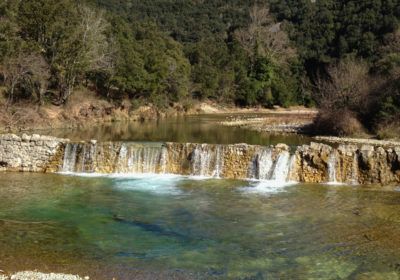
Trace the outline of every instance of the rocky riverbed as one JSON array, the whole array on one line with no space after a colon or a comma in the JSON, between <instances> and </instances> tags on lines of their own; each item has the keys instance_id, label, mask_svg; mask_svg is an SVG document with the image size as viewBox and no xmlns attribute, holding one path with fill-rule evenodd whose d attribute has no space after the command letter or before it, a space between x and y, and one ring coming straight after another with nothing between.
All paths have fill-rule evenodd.
<instances>
[{"instance_id":1,"label":"rocky riverbed","mask_svg":"<svg viewBox=\"0 0 400 280\"><path fill-rule=\"evenodd\" d=\"M312 124L317 114L317 111L307 110L300 110L298 111L290 111L265 115L243 116L233 116L222 122L221 123L222 125L232 127L238 127L252 130L260 132L277 133L305 133Z\"/></svg>"}]
</instances>

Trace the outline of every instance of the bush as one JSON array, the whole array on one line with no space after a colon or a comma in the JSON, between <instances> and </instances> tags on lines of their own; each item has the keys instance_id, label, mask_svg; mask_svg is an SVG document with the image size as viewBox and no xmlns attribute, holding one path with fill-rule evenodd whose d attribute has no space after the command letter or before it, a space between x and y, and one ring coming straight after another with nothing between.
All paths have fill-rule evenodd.
<instances>
[{"instance_id":1,"label":"bush","mask_svg":"<svg viewBox=\"0 0 400 280\"><path fill-rule=\"evenodd\" d=\"M321 111L318 115L314 123L313 127L316 134L324 135L345 136L356 136L364 134L365 132L364 128L358 119L355 113L348 110L329 110L327 111Z\"/></svg>"},{"instance_id":2,"label":"bush","mask_svg":"<svg viewBox=\"0 0 400 280\"><path fill-rule=\"evenodd\" d=\"M376 129L376 133L378 138L381 139L400 139L400 114L397 119L397 121L387 121L378 125Z\"/></svg>"}]
</instances>

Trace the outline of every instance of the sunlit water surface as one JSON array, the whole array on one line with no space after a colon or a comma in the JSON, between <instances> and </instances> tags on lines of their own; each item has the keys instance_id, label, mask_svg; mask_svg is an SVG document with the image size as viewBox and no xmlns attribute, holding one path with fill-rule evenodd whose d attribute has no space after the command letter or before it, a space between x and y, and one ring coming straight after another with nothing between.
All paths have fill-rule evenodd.
<instances>
[{"instance_id":1,"label":"sunlit water surface","mask_svg":"<svg viewBox=\"0 0 400 280\"><path fill-rule=\"evenodd\" d=\"M10 270L29 269L78 273L91 276L91 279L133 279L133 277L151 279L227 279L370 279L375 276L379 279L397 279L400 265L400 193L343 186L311 185L291 185L285 187L268 183L225 180L208 180L175 176L142 175L138 176L80 176L6 173L0 175L0 269Z\"/></svg>"}]
</instances>

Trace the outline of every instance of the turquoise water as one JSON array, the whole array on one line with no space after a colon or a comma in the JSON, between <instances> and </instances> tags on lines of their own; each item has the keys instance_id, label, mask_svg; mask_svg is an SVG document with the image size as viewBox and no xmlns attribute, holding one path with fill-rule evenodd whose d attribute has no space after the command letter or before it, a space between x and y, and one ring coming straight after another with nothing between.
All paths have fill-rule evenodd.
<instances>
[{"instance_id":1,"label":"turquoise water","mask_svg":"<svg viewBox=\"0 0 400 280\"><path fill-rule=\"evenodd\" d=\"M152 175L130 176L86 177L43 174L15 174L5 173L0 175L0 198L0 270L33 269L78 273L91 276L91 279L130 279L134 276L140 279L307 279L370 279L375 276L379 279L397 279L400 266L400 192L341 186L309 185L273 186L269 183L223 180L204 180L175 176L158 176Z\"/></svg>"}]
</instances>

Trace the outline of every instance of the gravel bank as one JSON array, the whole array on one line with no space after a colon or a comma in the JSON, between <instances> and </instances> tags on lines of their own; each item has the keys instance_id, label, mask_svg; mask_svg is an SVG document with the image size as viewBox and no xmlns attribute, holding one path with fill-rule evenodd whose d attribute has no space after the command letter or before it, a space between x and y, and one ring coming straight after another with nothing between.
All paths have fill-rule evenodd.
<instances>
[{"instance_id":1,"label":"gravel bank","mask_svg":"<svg viewBox=\"0 0 400 280\"><path fill-rule=\"evenodd\" d=\"M317 140L321 141L339 144L345 144L364 145L368 145L385 147L389 147L400 146L400 141L396 141L380 140L372 139L352 138L340 137L322 136L318 136L313 138Z\"/></svg>"},{"instance_id":2,"label":"gravel bank","mask_svg":"<svg viewBox=\"0 0 400 280\"><path fill-rule=\"evenodd\" d=\"M219 123L223 125L231 127L239 127L252 130L261 132L278 133L301 133L305 132L312 123L315 117L315 113L305 112L301 113L297 112L298 113L284 114L278 114L274 113L266 116L252 117L242 116L229 118L225 121Z\"/></svg>"},{"instance_id":3,"label":"gravel bank","mask_svg":"<svg viewBox=\"0 0 400 280\"><path fill-rule=\"evenodd\" d=\"M0 275L0 280L87 280L90 278L88 277L82 278L76 275L60 274L51 273L47 274L38 272L28 271L24 271L26 272L18 272L14 274L8 276L4 275Z\"/></svg>"}]
</instances>

